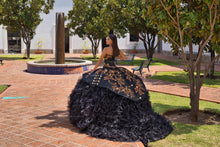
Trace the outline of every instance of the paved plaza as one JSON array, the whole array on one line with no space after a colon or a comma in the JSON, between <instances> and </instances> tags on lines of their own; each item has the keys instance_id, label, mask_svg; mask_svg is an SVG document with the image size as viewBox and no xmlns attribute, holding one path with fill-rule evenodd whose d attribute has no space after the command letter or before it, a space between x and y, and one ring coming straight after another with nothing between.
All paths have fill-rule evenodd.
<instances>
[{"instance_id":1,"label":"paved plaza","mask_svg":"<svg viewBox=\"0 0 220 147\"><path fill-rule=\"evenodd\" d=\"M58 146L63 147L78 147L82 146L95 147L141 147L143 146L141 142L115 142L103 139L99 139L83 134L79 133L78 129L73 127L69 122L67 109L68 97L78 80L82 74L56 75L52 75L34 74L26 72L27 67L26 62L17 60L4 60L2 67L0 64L0 85L11 85L7 90L0 95L0 146L15 147L25 146L48 147ZM177 95L185 97L189 97L189 87L187 84L183 84L143 78L146 87L149 91L153 91ZM220 89L214 88L202 87L200 96L202 100L205 100L220 103ZM150 74L154 74L159 71L180 71L184 68L183 64L178 66L150 66L151 73L147 73L147 68L144 73L144 77ZM80 54L67 54L66 58L80 58ZM159 55L154 56L162 59L166 58L170 60L175 59L173 58ZM52 58L56 55L48 54L45 59ZM1 99L4 97L17 97L17 99ZM216 71L220 71L220 65L216 65ZM128 70L132 68L132 66L125 66Z\"/></svg>"}]
</instances>

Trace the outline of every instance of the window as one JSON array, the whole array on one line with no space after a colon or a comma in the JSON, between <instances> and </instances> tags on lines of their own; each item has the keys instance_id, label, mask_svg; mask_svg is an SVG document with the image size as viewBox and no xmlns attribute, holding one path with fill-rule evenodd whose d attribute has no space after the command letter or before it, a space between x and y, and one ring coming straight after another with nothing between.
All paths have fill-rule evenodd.
<instances>
[{"instance_id":1,"label":"window","mask_svg":"<svg viewBox=\"0 0 220 147\"><path fill-rule=\"evenodd\" d=\"M12 33L8 32L8 52L11 53L21 53L21 37L20 32L18 32Z\"/></svg>"},{"instance_id":2,"label":"window","mask_svg":"<svg viewBox=\"0 0 220 147\"><path fill-rule=\"evenodd\" d=\"M138 42L139 40L138 34L130 34L130 42Z\"/></svg>"}]
</instances>

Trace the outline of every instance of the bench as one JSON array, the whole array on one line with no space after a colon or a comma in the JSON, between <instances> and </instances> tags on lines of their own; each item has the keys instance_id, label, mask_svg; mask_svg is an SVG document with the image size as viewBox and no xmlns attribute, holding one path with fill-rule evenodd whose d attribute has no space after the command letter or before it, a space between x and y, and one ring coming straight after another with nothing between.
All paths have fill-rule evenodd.
<instances>
[{"instance_id":1,"label":"bench","mask_svg":"<svg viewBox=\"0 0 220 147\"><path fill-rule=\"evenodd\" d=\"M149 59L147 60L143 60L141 63L141 65L136 67L132 68L134 74L135 71L139 71L142 77L142 72L143 68L147 68L148 70L148 72L150 72L149 67L150 63L152 60L153 59Z\"/></svg>"},{"instance_id":2,"label":"bench","mask_svg":"<svg viewBox=\"0 0 220 147\"><path fill-rule=\"evenodd\" d=\"M133 65L133 61L134 61L135 54L129 54L124 56L126 56L126 59L125 60L117 59L116 58L116 63L117 65L118 61L126 61L128 66L129 64L130 66L130 62L132 66Z\"/></svg>"}]
</instances>

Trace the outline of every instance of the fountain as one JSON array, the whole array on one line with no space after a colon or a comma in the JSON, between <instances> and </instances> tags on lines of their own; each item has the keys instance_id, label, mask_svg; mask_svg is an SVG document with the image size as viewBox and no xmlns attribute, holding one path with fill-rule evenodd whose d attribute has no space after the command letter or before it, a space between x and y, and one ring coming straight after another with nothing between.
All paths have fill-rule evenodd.
<instances>
[{"instance_id":1,"label":"fountain","mask_svg":"<svg viewBox=\"0 0 220 147\"><path fill-rule=\"evenodd\" d=\"M82 73L89 70L92 63L91 61L76 59L65 59L65 36L64 17L64 13L59 13L61 12L57 13L56 14L56 47L55 60L53 59L49 60L45 60L31 61L27 62L27 71L31 73L46 74L69 74Z\"/></svg>"},{"instance_id":2,"label":"fountain","mask_svg":"<svg viewBox=\"0 0 220 147\"><path fill-rule=\"evenodd\" d=\"M55 59L56 63L57 64L65 64L65 34L64 19L64 13L56 13L56 61Z\"/></svg>"}]
</instances>

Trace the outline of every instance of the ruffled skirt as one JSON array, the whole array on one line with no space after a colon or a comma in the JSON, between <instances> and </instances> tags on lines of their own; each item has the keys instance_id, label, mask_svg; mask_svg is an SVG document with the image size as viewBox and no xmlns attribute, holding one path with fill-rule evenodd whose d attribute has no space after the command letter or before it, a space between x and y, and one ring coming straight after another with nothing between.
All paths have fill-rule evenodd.
<instances>
[{"instance_id":1,"label":"ruffled skirt","mask_svg":"<svg viewBox=\"0 0 220 147\"><path fill-rule=\"evenodd\" d=\"M127 98L119 95L108 89L89 84L81 79L78 82L74 90L72 91L68 105L69 113L69 117L72 124L81 130L82 132L94 137L116 141L142 141L144 145L149 142L158 140L164 138L172 132L173 128L170 123L170 121L166 119L162 116L154 112L151 107L150 101L147 99L143 99L136 101Z\"/></svg>"}]
</instances>

